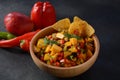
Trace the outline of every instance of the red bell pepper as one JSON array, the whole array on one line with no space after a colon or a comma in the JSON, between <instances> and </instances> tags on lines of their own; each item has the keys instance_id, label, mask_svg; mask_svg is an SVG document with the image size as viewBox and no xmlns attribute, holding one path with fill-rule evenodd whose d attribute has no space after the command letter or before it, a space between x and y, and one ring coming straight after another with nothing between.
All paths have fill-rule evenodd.
<instances>
[{"instance_id":1,"label":"red bell pepper","mask_svg":"<svg viewBox=\"0 0 120 80\"><path fill-rule=\"evenodd\" d=\"M35 30L37 31L30 32L25 34L21 36L19 36L9 40L0 40L0 47L7 48L15 47L20 45L20 41L23 40L29 40L29 42L32 38L39 30Z\"/></svg>"},{"instance_id":2,"label":"red bell pepper","mask_svg":"<svg viewBox=\"0 0 120 80\"><path fill-rule=\"evenodd\" d=\"M38 1L40 2L36 2L33 7L31 11L31 19L35 25L35 29L34 27L35 31L37 29L41 29L45 27L49 26L55 23L56 21L56 15L55 10L53 6L50 2L46 1L47 2L42 2Z\"/></svg>"}]
</instances>

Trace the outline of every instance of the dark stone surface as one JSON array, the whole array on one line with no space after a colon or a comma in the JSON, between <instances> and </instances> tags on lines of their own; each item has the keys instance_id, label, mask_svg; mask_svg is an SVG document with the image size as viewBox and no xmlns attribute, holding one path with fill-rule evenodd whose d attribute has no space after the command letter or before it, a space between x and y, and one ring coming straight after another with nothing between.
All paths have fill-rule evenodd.
<instances>
[{"instance_id":1,"label":"dark stone surface","mask_svg":"<svg viewBox=\"0 0 120 80\"><path fill-rule=\"evenodd\" d=\"M96 34L99 38L101 46L99 56L96 62L88 71L81 75L71 78L66 78L66 80L120 80L119 74L120 74L120 48L119 46L120 44L120 0L49 0L55 7L57 16L57 20L67 17L71 18L75 16L75 15L80 17L83 19L84 19L95 28L96 32ZM62 78L58 78L50 75L45 72L40 70L33 62L29 54L26 53L21 50L22 49L16 48L8 49L0 48L0 80L62 80ZM5 30L4 21L4 16L10 12L16 11L19 12L23 13L29 16L30 14L31 9L34 3L40 0L0 0L0 31L7 31ZM40 1L44 1L46 0L42 0Z\"/></svg>"}]
</instances>

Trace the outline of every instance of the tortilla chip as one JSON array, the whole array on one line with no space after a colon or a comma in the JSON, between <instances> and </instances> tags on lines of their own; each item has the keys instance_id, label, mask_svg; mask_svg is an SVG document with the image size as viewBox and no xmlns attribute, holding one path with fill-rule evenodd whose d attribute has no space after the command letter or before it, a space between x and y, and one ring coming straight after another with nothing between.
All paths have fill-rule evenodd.
<instances>
[{"instance_id":1,"label":"tortilla chip","mask_svg":"<svg viewBox=\"0 0 120 80\"><path fill-rule=\"evenodd\" d=\"M70 24L70 19L69 18L65 18L56 22L56 23L52 25L53 28L58 31L65 31L71 34L75 34L79 36L84 36L82 37L87 36L89 37L92 36L95 32L94 28L85 21L76 16L73 18L73 22L71 23Z\"/></svg>"},{"instance_id":2,"label":"tortilla chip","mask_svg":"<svg viewBox=\"0 0 120 80\"><path fill-rule=\"evenodd\" d=\"M68 33L73 34L75 34L79 36L84 36L84 26L85 28L86 24L84 24L84 21L80 22L81 21L79 21L75 22L71 23L71 24L68 30Z\"/></svg>"},{"instance_id":3,"label":"tortilla chip","mask_svg":"<svg viewBox=\"0 0 120 80\"><path fill-rule=\"evenodd\" d=\"M68 18L66 18L58 21L54 24L52 26L55 30L60 31L68 31L68 29L70 26L70 19Z\"/></svg>"},{"instance_id":4,"label":"tortilla chip","mask_svg":"<svg viewBox=\"0 0 120 80\"><path fill-rule=\"evenodd\" d=\"M75 16L72 23L71 22L70 26L68 30L68 33L73 34L75 34L79 36L88 36L89 37L95 33L95 31L91 25L90 25L85 21L76 16Z\"/></svg>"},{"instance_id":5,"label":"tortilla chip","mask_svg":"<svg viewBox=\"0 0 120 80\"><path fill-rule=\"evenodd\" d=\"M93 27L89 24L86 22L87 24L87 26L85 26L85 32L86 36L90 37L91 36L95 33L95 31Z\"/></svg>"},{"instance_id":6,"label":"tortilla chip","mask_svg":"<svg viewBox=\"0 0 120 80\"><path fill-rule=\"evenodd\" d=\"M84 21L82 19L77 16L74 16L73 21L73 22Z\"/></svg>"}]
</instances>

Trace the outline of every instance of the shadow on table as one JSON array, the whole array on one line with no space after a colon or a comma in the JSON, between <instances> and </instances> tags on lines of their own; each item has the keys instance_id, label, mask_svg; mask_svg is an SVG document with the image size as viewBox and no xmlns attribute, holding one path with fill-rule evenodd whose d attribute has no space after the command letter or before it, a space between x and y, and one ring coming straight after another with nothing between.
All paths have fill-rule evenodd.
<instances>
[{"instance_id":1,"label":"shadow on table","mask_svg":"<svg viewBox=\"0 0 120 80\"><path fill-rule=\"evenodd\" d=\"M12 48L1 48L4 50L10 53L12 53L15 54L13 53L18 54L25 54L30 52L23 51L20 47L14 47Z\"/></svg>"},{"instance_id":2,"label":"shadow on table","mask_svg":"<svg viewBox=\"0 0 120 80\"><path fill-rule=\"evenodd\" d=\"M55 80L92 80L90 79L91 71L92 70L89 70L84 73L80 75L74 77L66 78L61 78L55 77Z\"/></svg>"}]
</instances>

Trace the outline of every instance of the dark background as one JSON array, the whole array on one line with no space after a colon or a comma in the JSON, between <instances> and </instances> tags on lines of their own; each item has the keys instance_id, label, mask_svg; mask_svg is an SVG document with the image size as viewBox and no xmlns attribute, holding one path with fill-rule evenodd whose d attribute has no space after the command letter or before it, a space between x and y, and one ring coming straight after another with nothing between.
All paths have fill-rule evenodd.
<instances>
[{"instance_id":1,"label":"dark background","mask_svg":"<svg viewBox=\"0 0 120 80\"><path fill-rule=\"evenodd\" d=\"M96 35L97 35L100 41L101 46L100 51L100 53L96 62L89 70L81 75L71 78L66 78L66 80L120 80L120 54L120 46L119 48L120 42L120 0L47 0L50 1L55 7L57 16L57 20L67 17L69 17L71 20L75 15L80 17L85 20L94 27L96 31ZM33 63L32 58L31 58L29 53L25 53L25 52L18 48L7 49L1 48L0 49L0 80L63 80L63 78L58 78L50 75L43 71L42 71ZM4 20L4 16L10 12L16 11L19 12L23 13L29 16L30 14L31 9L33 5L37 0L0 0L0 31L6 31L5 28L3 20ZM40 1L45 1L43 0L42 0Z\"/></svg>"}]
</instances>

